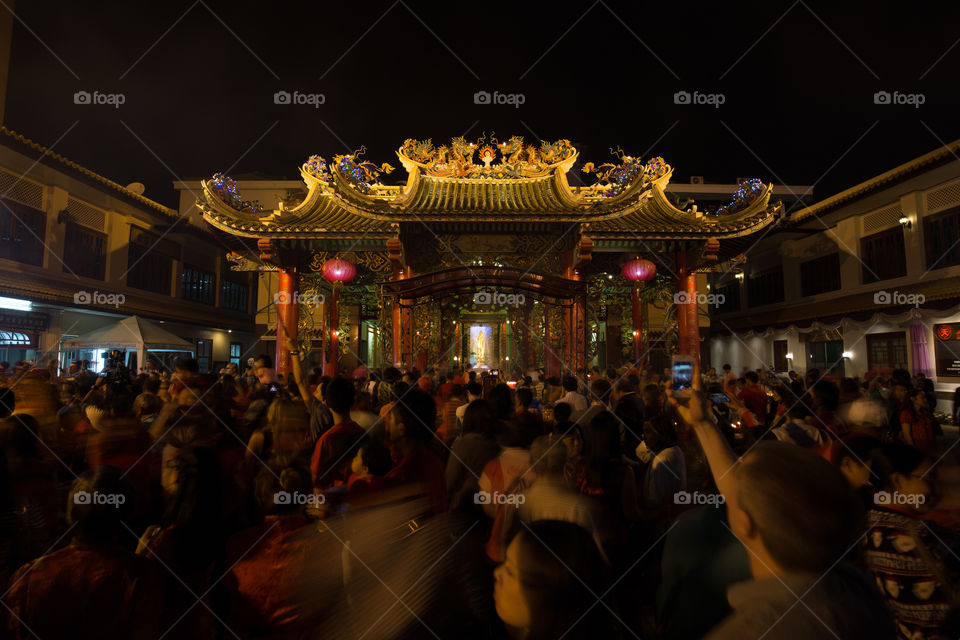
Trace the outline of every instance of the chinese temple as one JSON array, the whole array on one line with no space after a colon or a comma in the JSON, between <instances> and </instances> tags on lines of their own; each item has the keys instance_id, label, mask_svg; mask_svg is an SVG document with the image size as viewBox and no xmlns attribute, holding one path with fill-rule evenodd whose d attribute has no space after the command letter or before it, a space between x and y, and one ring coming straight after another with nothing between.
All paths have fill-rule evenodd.
<instances>
[{"instance_id":1,"label":"chinese temple","mask_svg":"<svg viewBox=\"0 0 960 640\"><path fill-rule=\"evenodd\" d=\"M648 363L652 353L680 352L700 358L702 296L697 293L697 275L741 256L780 215L783 206L771 201L772 186L757 180L742 181L728 205L703 209L666 191L673 168L658 156L645 161L614 150L612 163L583 163L569 140L528 144L517 135L502 143L492 137L473 142L460 138L435 146L431 140L406 140L395 154L407 177L402 184L383 184L394 167L363 160L365 150L327 160L313 155L300 168L306 192L266 210L260 202L244 200L235 181L219 173L203 183L198 209L231 250L229 258L237 270L278 270L276 369L287 371L290 357L281 344L286 336L323 351L325 373L336 373L342 355L357 347L341 343L347 328L339 308L347 301L361 307L361 316L377 329L377 353L369 366L463 367L497 369L545 367L549 376L598 364ZM670 326L650 328L646 308L655 302L665 308ZM570 186L582 174L593 177L591 186Z\"/></svg>"}]
</instances>

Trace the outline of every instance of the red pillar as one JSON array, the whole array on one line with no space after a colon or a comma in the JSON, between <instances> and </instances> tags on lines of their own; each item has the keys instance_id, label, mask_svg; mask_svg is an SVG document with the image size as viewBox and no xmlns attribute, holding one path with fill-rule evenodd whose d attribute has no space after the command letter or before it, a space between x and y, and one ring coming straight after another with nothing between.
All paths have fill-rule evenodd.
<instances>
[{"instance_id":1,"label":"red pillar","mask_svg":"<svg viewBox=\"0 0 960 640\"><path fill-rule=\"evenodd\" d=\"M697 301L697 295L696 282L697 276L696 272L684 274L683 279L686 298L683 307L683 311L686 317L685 323L686 339L686 353L693 356L698 367L699 366L700 354L699 323L699 313Z\"/></svg>"},{"instance_id":2,"label":"red pillar","mask_svg":"<svg viewBox=\"0 0 960 640\"><path fill-rule=\"evenodd\" d=\"M644 357L645 346L643 340L643 322L641 302L641 290L639 286L635 285L632 291L632 317L633 339L633 361L636 366Z\"/></svg>"},{"instance_id":3,"label":"red pillar","mask_svg":"<svg viewBox=\"0 0 960 640\"><path fill-rule=\"evenodd\" d=\"M299 315L298 272L296 267L279 270L279 282L277 300L277 325L275 359L276 370L278 374L288 375L291 371L290 356L289 351L282 345L285 339L290 338L296 346Z\"/></svg>"},{"instance_id":4,"label":"red pillar","mask_svg":"<svg viewBox=\"0 0 960 640\"><path fill-rule=\"evenodd\" d=\"M392 327L393 331L392 350L392 360L391 365L400 367L402 358L402 346L403 340L402 335L402 315L400 305L400 297L393 298L392 317Z\"/></svg>"},{"instance_id":5,"label":"red pillar","mask_svg":"<svg viewBox=\"0 0 960 640\"><path fill-rule=\"evenodd\" d=\"M562 361L556 343L558 337L554 333L550 317L559 311L554 306L544 304L544 323L545 327L544 350L545 369L548 377L555 376L560 376L562 371Z\"/></svg>"},{"instance_id":6,"label":"red pillar","mask_svg":"<svg viewBox=\"0 0 960 640\"><path fill-rule=\"evenodd\" d=\"M328 353L324 369L324 375L333 377L337 374L339 359L339 291L340 285L335 283L333 286L328 307L329 319L328 323L329 331L329 344Z\"/></svg>"}]
</instances>

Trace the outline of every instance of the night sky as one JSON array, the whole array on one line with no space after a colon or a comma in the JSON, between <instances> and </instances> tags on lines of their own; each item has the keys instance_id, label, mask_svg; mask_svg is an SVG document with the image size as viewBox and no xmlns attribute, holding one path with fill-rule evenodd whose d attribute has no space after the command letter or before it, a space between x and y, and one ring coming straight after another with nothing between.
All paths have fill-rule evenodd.
<instances>
[{"instance_id":1,"label":"night sky","mask_svg":"<svg viewBox=\"0 0 960 640\"><path fill-rule=\"evenodd\" d=\"M751 177L797 185L815 185L818 200L960 137L957 82L960 65L960 6L956 3L896 3L778 2L761 3L533 2L221 2L198 0L156 2L53 2L17 0L5 125L120 183L144 182L148 198L176 207L171 181L223 172L297 178L297 166L315 152L328 158L366 145L368 159L398 166L389 183L404 178L394 152L408 136L444 142L460 134L472 139L494 130L499 140L521 134L526 140L568 138L580 149L582 161L606 162L612 146L645 158L659 154L675 167L675 182L700 174L712 183ZM124 94L122 106L73 103L77 91ZM323 105L273 103L277 91L323 94ZM523 105L474 104L474 93L523 94ZM675 104L677 91L683 91L724 104ZM878 90L920 104L874 104Z\"/></svg>"}]
</instances>

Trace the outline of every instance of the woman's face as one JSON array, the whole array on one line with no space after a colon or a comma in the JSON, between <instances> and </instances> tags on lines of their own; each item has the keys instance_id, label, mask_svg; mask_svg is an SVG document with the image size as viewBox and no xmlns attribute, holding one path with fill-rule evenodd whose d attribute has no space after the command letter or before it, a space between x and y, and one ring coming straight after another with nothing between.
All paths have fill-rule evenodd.
<instances>
[{"instance_id":1,"label":"woman's face","mask_svg":"<svg viewBox=\"0 0 960 640\"><path fill-rule=\"evenodd\" d=\"M580 455L582 448L582 443L578 435L574 434L563 437L563 442L567 450L568 459L573 459Z\"/></svg>"},{"instance_id":2,"label":"woman's face","mask_svg":"<svg viewBox=\"0 0 960 640\"><path fill-rule=\"evenodd\" d=\"M926 405L926 400L923 394L917 393L912 398L913 404L916 409L923 409Z\"/></svg>"},{"instance_id":3,"label":"woman's face","mask_svg":"<svg viewBox=\"0 0 960 640\"><path fill-rule=\"evenodd\" d=\"M520 577L518 562L519 550L519 541L523 534L516 536L506 551L504 563L497 567L494 571L495 584L494 589L494 600L497 613L503 622L508 626L519 629L530 628L531 615L523 593Z\"/></svg>"}]
</instances>

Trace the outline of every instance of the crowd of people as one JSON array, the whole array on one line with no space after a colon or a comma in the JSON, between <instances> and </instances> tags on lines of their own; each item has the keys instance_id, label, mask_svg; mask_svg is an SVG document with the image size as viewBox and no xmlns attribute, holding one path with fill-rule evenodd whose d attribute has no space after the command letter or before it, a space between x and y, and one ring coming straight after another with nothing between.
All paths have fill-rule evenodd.
<instances>
[{"instance_id":1,"label":"crowd of people","mask_svg":"<svg viewBox=\"0 0 960 640\"><path fill-rule=\"evenodd\" d=\"M19 366L0 370L0 580L6 638L523 638L895 638L929 640L960 637L960 518L958 449L937 420L932 381L900 369L866 381L810 371L779 376L770 371L695 370L691 389L674 389L671 375L631 365L548 376L542 369L501 375L461 369L358 370L331 378L304 367L290 342L292 372L280 376L267 355L214 373L201 372L194 359L178 359L173 371L134 373L118 367L97 375L81 362L64 371Z\"/></svg>"}]
</instances>

